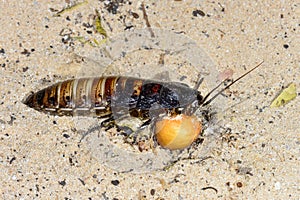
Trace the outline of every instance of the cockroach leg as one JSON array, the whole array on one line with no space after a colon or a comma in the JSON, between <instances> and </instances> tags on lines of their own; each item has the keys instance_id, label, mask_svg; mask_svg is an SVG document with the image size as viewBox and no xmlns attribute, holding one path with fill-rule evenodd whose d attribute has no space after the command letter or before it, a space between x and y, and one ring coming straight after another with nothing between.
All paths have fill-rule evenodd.
<instances>
[{"instance_id":1,"label":"cockroach leg","mask_svg":"<svg viewBox=\"0 0 300 200\"><path fill-rule=\"evenodd\" d=\"M144 122L136 131L133 131L129 134L125 135L126 137L124 139L125 142L131 144L136 144L141 141L144 140L150 140L148 139L152 138L152 133L151 131L150 136L148 135L144 135L143 136L142 131L150 125L150 130L153 130L153 124L151 122L156 120L156 118L154 119L149 119Z\"/></svg>"},{"instance_id":2,"label":"cockroach leg","mask_svg":"<svg viewBox=\"0 0 300 200\"><path fill-rule=\"evenodd\" d=\"M200 73L198 76L198 77L197 81L193 89L196 90L198 90L204 79L201 75Z\"/></svg>"},{"instance_id":3,"label":"cockroach leg","mask_svg":"<svg viewBox=\"0 0 300 200\"><path fill-rule=\"evenodd\" d=\"M119 132L121 132L121 134L126 136L131 135L134 131L130 128L126 126L119 126L115 121L114 117L112 116L110 116L110 117L106 119L101 123L101 127L105 128L105 131L107 131L114 127L118 129L116 130Z\"/></svg>"},{"instance_id":4,"label":"cockroach leg","mask_svg":"<svg viewBox=\"0 0 300 200\"><path fill-rule=\"evenodd\" d=\"M106 119L99 125L97 125L91 128L85 132L80 140L80 142L88 135L93 132L102 128L105 128L105 131L107 131L114 127L117 128L117 131L126 136L127 136L131 135L134 131L130 128L126 126L121 126L117 125L113 117L114 116L110 116L110 117Z\"/></svg>"},{"instance_id":5,"label":"cockroach leg","mask_svg":"<svg viewBox=\"0 0 300 200\"><path fill-rule=\"evenodd\" d=\"M149 125L150 125L150 124L152 120L153 119L149 119L147 120L141 125L139 129L141 130L145 128Z\"/></svg>"},{"instance_id":6,"label":"cockroach leg","mask_svg":"<svg viewBox=\"0 0 300 200\"><path fill-rule=\"evenodd\" d=\"M134 133L134 132L131 128L126 126L122 126L116 125L117 131L121 133L122 135L127 136L128 136Z\"/></svg>"},{"instance_id":7,"label":"cockroach leg","mask_svg":"<svg viewBox=\"0 0 300 200\"><path fill-rule=\"evenodd\" d=\"M110 117L101 122L101 127L105 128L105 131L107 131L114 127L116 127L116 123L114 118L115 117L111 116Z\"/></svg>"}]
</instances>

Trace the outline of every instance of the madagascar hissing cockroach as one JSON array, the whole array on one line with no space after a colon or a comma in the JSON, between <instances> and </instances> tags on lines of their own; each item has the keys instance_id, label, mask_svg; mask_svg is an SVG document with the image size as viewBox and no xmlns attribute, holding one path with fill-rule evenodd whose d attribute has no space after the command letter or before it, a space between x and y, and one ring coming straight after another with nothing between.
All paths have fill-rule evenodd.
<instances>
[{"instance_id":1,"label":"madagascar hissing cockroach","mask_svg":"<svg viewBox=\"0 0 300 200\"><path fill-rule=\"evenodd\" d=\"M196 88L191 88L186 84L175 82L167 82L129 77L115 76L89 78L73 79L55 84L30 95L23 101L23 103L36 110L60 116L89 116L103 118L107 118L111 121L125 114L129 114L132 117L136 117L149 123L153 117L157 117L162 112L173 115L171 116L182 114L192 115L199 107L203 107L207 105L226 89L258 67L262 64L262 62L250 70L228 85L209 99L208 98L223 82L209 92L206 96L202 96L198 89L199 83ZM150 112L155 114L150 116Z\"/></svg>"}]
</instances>

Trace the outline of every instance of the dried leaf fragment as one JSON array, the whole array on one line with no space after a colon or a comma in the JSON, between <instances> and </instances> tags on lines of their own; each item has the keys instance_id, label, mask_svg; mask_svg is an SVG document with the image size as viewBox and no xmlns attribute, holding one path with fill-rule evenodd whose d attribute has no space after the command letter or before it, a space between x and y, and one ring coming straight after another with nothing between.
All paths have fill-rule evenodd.
<instances>
[{"instance_id":1,"label":"dried leaf fragment","mask_svg":"<svg viewBox=\"0 0 300 200\"><path fill-rule=\"evenodd\" d=\"M104 36L104 38L107 38L107 33L106 31L102 26L100 13L99 13L97 9L96 12L95 27L97 32Z\"/></svg>"},{"instance_id":2,"label":"dried leaf fragment","mask_svg":"<svg viewBox=\"0 0 300 200\"><path fill-rule=\"evenodd\" d=\"M74 10L75 10L79 7L83 5L88 3L88 1L82 1L84 2L80 2L73 5L67 6L69 7L64 8L56 13L54 16L55 17L60 17L60 15L65 14L63 13L68 12Z\"/></svg>"},{"instance_id":3,"label":"dried leaf fragment","mask_svg":"<svg viewBox=\"0 0 300 200\"><path fill-rule=\"evenodd\" d=\"M282 91L275 99L271 104L270 106L271 108L283 106L295 98L296 98L297 95L296 90L296 85L295 83L291 83L288 87L283 90Z\"/></svg>"}]
</instances>

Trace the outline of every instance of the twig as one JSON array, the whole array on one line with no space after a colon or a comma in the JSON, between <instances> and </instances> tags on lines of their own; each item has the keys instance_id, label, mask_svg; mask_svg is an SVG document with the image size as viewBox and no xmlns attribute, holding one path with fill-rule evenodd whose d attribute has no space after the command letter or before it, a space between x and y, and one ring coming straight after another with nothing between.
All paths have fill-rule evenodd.
<instances>
[{"instance_id":1,"label":"twig","mask_svg":"<svg viewBox=\"0 0 300 200\"><path fill-rule=\"evenodd\" d=\"M150 24L148 18L148 14L147 16L146 10L143 2L141 5L143 13L143 18L145 19L146 23L146 25L148 28L152 38L156 37L155 36Z\"/></svg>"}]
</instances>

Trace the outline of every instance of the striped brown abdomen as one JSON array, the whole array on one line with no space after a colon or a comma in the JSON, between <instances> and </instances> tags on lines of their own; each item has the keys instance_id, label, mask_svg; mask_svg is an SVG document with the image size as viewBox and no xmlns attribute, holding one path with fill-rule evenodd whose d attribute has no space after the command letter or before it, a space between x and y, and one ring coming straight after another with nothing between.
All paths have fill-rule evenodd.
<instances>
[{"instance_id":1,"label":"striped brown abdomen","mask_svg":"<svg viewBox=\"0 0 300 200\"><path fill-rule=\"evenodd\" d=\"M71 116L75 115L103 117L111 114L111 110L110 105L112 95L114 95L116 87L116 84L119 78L117 77L98 77L96 78L89 78L75 79L69 80L55 84L49 87L30 95L24 102L25 104L34 109L55 115L63 116L64 115Z\"/></svg>"}]
</instances>

